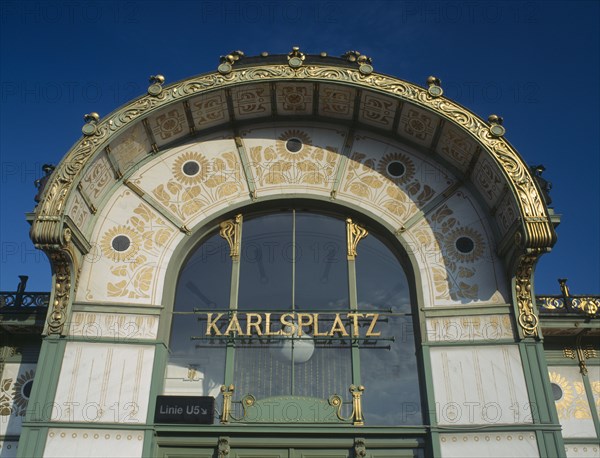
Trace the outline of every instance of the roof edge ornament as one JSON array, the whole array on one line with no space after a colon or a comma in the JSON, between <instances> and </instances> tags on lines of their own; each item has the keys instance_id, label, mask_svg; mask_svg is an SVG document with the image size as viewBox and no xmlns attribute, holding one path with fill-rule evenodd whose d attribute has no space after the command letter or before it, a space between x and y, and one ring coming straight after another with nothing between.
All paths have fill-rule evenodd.
<instances>
[{"instance_id":1,"label":"roof edge ornament","mask_svg":"<svg viewBox=\"0 0 600 458\"><path fill-rule=\"evenodd\" d=\"M96 112L92 112L88 114L85 114L83 118L86 123L82 128L83 135L88 136L94 135L97 129L97 126L100 119L100 115Z\"/></svg>"},{"instance_id":2,"label":"roof edge ornament","mask_svg":"<svg viewBox=\"0 0 600 458\"><path fill-rule=\"evenodd\" d=\"M149 78L149 82L152 83L147 90L148 94L155 97L161 94L163 89L162 86L165 81L165 77L160 74L155 75L151 75Z\"/></svg>"},{"instance_id":3,"label":"roof edge ornament","mask_svg":"<svg viewBox=\"0 0 600 458\"><path fill-rule=\"evenodd\" d=\"M495 114L491 114L488 118L488 123L489 121L490 126L489 130L492 136L497 137L501 137L506 134L506 129L502 126L503 122L503 118Z\"/></svg>"},{"instance_id":4,"label":"roof edge ornament","mask_svg":"<svg viewBox=\"0 0 600 458\"><path fill-rule=\"evenodd\" d=\"M300 53L300 48L298 46L294 46L293 48L292 46L292 51L288 54L288 58L287 56L289 66L293 68L298 68L302 66L305 59L305 54L301 52Z\"/></svg>"},{"instance_id":5,"label":"roof edge ornament","mask_svg":"<svg viewBox=\"0 0 600 458\"><path fill-rule=\"evenodd\" d=\"M343 54L341 57L345 59L349 62L358 64L360 73L367 75L371 74L374 70L372 63L372 59L366 55L362 55L359 51L351 50Z\"/></svg>"},{"instance_id":6,"label":"roof edge ornament","mask_svg":"<svg viewBox=\"0 0 600 458\"><path fill-rule=\"evenodd\" d=\"M427 90L429 94L433 97L439 97L443 95L443 90L441 86L441 80L438 78L434 76L429 76L426 81L428 88Z\"/></svg>"},{"instance_id":7,"label":"roof edge ornament","mask_svg":"<svg viewBox=\"0 0 600 458\"><path fill-rule=\"evenodd\" d=\"M220 74L225 75L231 72L235 63L236 62L244 57L246 55L240 50L235 50L224 56L220 56L220 65L216 68Z\"/></svg>"}]
</instances>

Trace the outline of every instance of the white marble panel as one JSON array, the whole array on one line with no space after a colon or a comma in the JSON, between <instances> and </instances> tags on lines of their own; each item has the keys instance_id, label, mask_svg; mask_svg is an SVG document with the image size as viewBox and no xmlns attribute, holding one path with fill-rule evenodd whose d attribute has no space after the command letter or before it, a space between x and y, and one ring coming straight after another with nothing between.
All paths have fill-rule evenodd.
<instances>
[{"instance_id":1,"label":"white marble panel","mask_svg":"<svg viewBox=\"0 0 600 458\"><path fill-rule=\"evenodd\" d=\"M477 143L464 132L448 121L444 126L435 151L464 173L467 170L473 156L477 149Z\"/></svg>"},{"instance_id":2,"label":"white marble panel","mask_svg":"<svg viewBox=\"0 0 600 458\"><path fill-rule=\"evenodd\" d=\"M190 130L184 108L182 103L168 106L157 113L148 117L148 124L154 136L154 140L159 147L179 139L189 134Z\"/></svg>"},{"instance_id":3,"label":"white marble panel","mask_svg":"<svg viewBox=\"0 0 600 458\"><path fill-rule=\"evenodd\" d=\"M588 364L588 377L591 385L595 406L596 411L600 417L600 366Z\"/></svg>"},{"instance_id":4,"label":"white marble panel","mask_svg":"<svg viewBox=\"0 0 600 458\"><path fill-rule=\"evenodd\" d=\"M111 148L110 154L116 163L121 173L125 174L130 168L135 166L149 154L152 149L151 144L146 134L143 124L139 122L130 127L121 135L111 142L110 148Z\"/></svg>"},{"instance_id":5,"label":"white marble panel","mask_svg":"<svg viewBox=\"0 0 600 458\"><path fill-rule=\"evenodd\" d=\"M495 432L491 433L440 434L441 456L444 458L504 458L508 456L518 458L531 458L540 456L535 435L533 432Z\"/></svg>"},{"instance_id":6,"label":"white marble panel","mask_svg":"<svg viewBox=\"0 0 600 458\"><path fill-rule=\"evenodd\" d=\"M269 83L261 84L245 85L241 87L231 89L233 110L236 118L242 120L260 117L266 117L271 115L271 93Z\"/></svg>"},{"instance_id":7,"label":"white marble panel","mask_svg":"<svg viewBox=\"0 0 600 458\"><path fill-rule=\"evenodd\" d=\"M309 83L285 82L276 84L276 94L277 114L282 115L310 115L313 111L313 85Z\"/></svg>"},{"instance_id":8,"label":"white marble panel","mask_svg":"<svg viewBox=\"0 0 600 458\"><path fill-rule=\"evenodd\" d=\"M107 156L105 152L101 152L94 160L94 162L88 167L83 176L80 183L82 190L96 208L99 208L100 202L112 185L116 182L114 173Z\"/></svg>"},{"instance_id":9,"label":"white marble panel","mask_svg":"<svg viewBox=\"0 0 600 458\"><path fill-rule=\"evenodd\" d=\"M361 97L359 117L359 121L365 124L371 125L380 129L391 130L392 128L399 102L397 100L377 94L364 91Z\"/></svg>"},{"instance_id":10,"label":"white marble panel","mask_svg":"<svg viewBox=\"0 0 600 458\"><path fill-rule=\"evenodd\" d=\"M600 445L596 444L565 444L565 450L567 458L596 458L600 457Z\"/></svg>"},{"instance_id":11,"label":"white marble panel","mask_svg":"<svg viewBox=\"0 0 600 458\"><path fill-rule=\"evenodd\" d=\"M195 127L198 131L221 124L229 121L229 115L225 92L221 90L200 95L189 100L190 109Z\"/></svg>"},{"instance_id":12,"label":"white marble panel","mask_svg":"<svg viewBox=\"0 0 600 458\"><path fill-rule=\"evenodd\" d=\"M90 339L105 338L113 338L121 341L125 341L129 339L155 339L157 335L159 318L155 315L140 315L116 313L82 312L74 312L71 317L71 321L69 330L69 334L75 336L82 336Z\"/></svg>"},{"instance_id":13,"label":"white marble panel","mask_svg":"<svg viewBox=\"0 0 600 458\"><path fill-rule=\"evenodd\" d=\"M320 116L331 117L348 120L352 119L354 108L354 102L356 94L356 89L337 85L324 84L320 84L319 91L319 107L318 112Z\"/></svg>"},{"instance_id":14,"label":"white marble panel","mask_svg":"<svg viewBox=\"0 0 600 458\"><path fill-rule=\"evenodd\" d=\"M144 432L132 430L92 429L50 428L47 437L43 457L65 458L70 457L76 458L85 457L93 458L120 457L142 457Z\"/></svg>"},{"instance_id":15,"label":"white marble panel","mask_svg":"<svg viewBox=\"0 0 600 458\"><path fill-rule=\"evenodd\" d=\"M564 438L583 438L596 437L595 429L590 406L587 397L582 377L578 366L549 366L548 368L550 381L552 385L556 408L559 417L559 421L563 428L562 433Z\"/></svg>"},{"instance_id":16,"label":"white marble panel","mask_svg":"<svg viewBox=\"0 0 600 458\"><path fill-rule=\"evenodd\" d=\"M432 113L407 103L403 106L398 129L398 134L405 138L422 146L430 147L434 137L435 133L440 121L438 117Z\"/></svg>"},{"instance_id":17,"label":"white marble panel","mask_svg":"<svg viewBox=\"0 0 600 458\"><path fill-rule=\"evenodd\" d=\"M145 423L147 414L155 346L96 343L67 342L51 417L52 421L73 422Z\"/></svg>"},{"instance_id":18,"label":"white marble panel","mask_svg":"<svg viewBox=\"0 0 600 458\"><path fill-rule=\"evenodd\" d=\"M513 323L510 316L506 314L504 315L481 315L457 317L440 317L426 319L427 335L428 340L435 342L481 341L493 342L502 339L514 339Z\"/></svg>"},{"instance_id":19,"label":"white marble panel","mask_svg":"<svg viewBox=\"0 0 600 458\"><path fill-rule=\"evenodd\" d=\"M36 369L36 364L26 363L6 363L1 375L0 386L0 436L11 435L19 435L21 431L21 427L28 405Z\"/></svg>"},{"instance_id":20,"label":"white marble panel","mask_svg":"<svg viewBox=\"0 0 600 458\"><path fill-rule=\"evenodd\" d=\"M431 360L435 400L435 408L439 425L501 424L532 423L531 406L529 402L519 350L516 345L491 346L450 347L431 347Z\"/></svg>"}]
</instances>

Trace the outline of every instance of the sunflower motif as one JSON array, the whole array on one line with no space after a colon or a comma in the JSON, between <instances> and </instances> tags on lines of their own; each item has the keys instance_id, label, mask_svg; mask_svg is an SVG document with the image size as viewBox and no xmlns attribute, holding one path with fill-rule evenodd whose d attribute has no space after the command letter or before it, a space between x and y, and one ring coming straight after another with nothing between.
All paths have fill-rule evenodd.
<instances>
[{"instance_id":1,"label":"sunflower motif","mask_svg":"<svg viewBox=\"0 0 600 458\"><path fill-rule=\"evenodd\" d=\"M482 256L485 246L482 235L470 227L460 227L450 232L446 237L446 246L448 256L455 261L460 262L473 262Z\"/></svg>"},{"instance_id":2,"label":"sunflower motif","mask_svg":"<svg viewBox=\"0 0 600 458\"><path fill-rule=\"evenodd\" d=\"M552 384L556 384L562 391L562 395L559 399L555 400L557 411L559 415L559 418L563 419L570 416L570 412L571 404L574 399L574 395L572 386L564 376L557 372L549 372L549 377Z\"/></svg>"},{"instance_id":3,"label":"sunflower motif","mask_svg":"<svg viewBox=\"0 0 600 458\"><path fill-rule=\"evenodd\" d=\"M172 167L173 174L176 180L185 185L193 185L202 183L208 178L209 166L209 162L203 154L196 152L186 152L178 157L175 161Z\"/></svg>"},{"instance_id":4,"label":"sunflower motif","mask_svg":"<svg viewBox=\"0 0 600 458\"><path fill-rule=\"evenodd\" d=\"M405 155L401 153L389 153L382 157L378 162L377 169L381 174L387 177L394 182L398 184L402 184L407 183L413 179L415 172L415 167L413 162Z\"/></svg>"},{"instance_id":5,"label":"sunflower motif","mask_svg":"<svg viewBox=\"0 0 600 458\"><path fill-rule=\"evenodd\" d=\"M281 135L280 135L276 143L276 149L279 156L285 160L290 161L300 161L306 158L311 150L310 146L312 142L311 138L305 132L295 129L284 131Z\"/></svg>"},{"instance_id":6,"label":"sunflower motif","mask_svg":"<svg viewBox=\"0 0 600 458\"><path fill-rule=\"evenodd\" d=\"M115 262L132 259L137 253L142 243L142 236L129 227L124 225L120 225L112 228L107 231L102 238L101 243L102 252L107 258L111 259Z\"/></svg>"},{"instance_id":7,"label":"sunflower motif","mask_svg":"<svg viewBox=\"0 0 600 458\"><path fill-rule=\"evenodd\" d=\"M34 376L35 374L35 370L29 370L21 374L17 379L14 385L14 392L13 401L20 411L23 412L26 410L29 400L33 383Z\"/></svg>"}]
</instances>

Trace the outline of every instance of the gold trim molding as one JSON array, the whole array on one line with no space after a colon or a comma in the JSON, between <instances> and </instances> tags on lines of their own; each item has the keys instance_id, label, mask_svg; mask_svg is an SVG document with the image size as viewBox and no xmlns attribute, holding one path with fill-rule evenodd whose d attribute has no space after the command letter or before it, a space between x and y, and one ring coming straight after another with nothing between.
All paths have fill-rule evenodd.
<instances>
[{"instance_id":1,"label":"gold trim molding","mask_svg":"<svg viewBox=\"0 0 600 458\"><path fill-rule=\"evenodd\" d=\"M352 221L349 217L346 221L347 235L347 256L348 260L354 260L357 255L357 246L360 241L368 235L368 231L362 227Z\"/></svg>"},{"instance_id":2,"label":"gold trim molding","mask_svg":"<svg viewBox=\"0 0 600 458\"><path fill-rule=\"evenodd\" d=\"M234 219L226 220L220 224L220 230L219 234L228 242L230 249L230 257L234 260L239 260L240 252L241 238L240 236L242 220L242 215L238 214Z\"/></svg>"},{"instance_id":3,"label":"gold trim molding","mask_svg":"<svg viewBox=\"0 0 600 458\"><path fill-rule=\"evenodd\" d=\"M518 264L515 277L515 286L516 300L518 308L518 322L522 330L524 337L538 337L539 333L538 329L539 319L534 310L532 288L532 278L535 264L538 258L539 254L529 254L521 257Z\"/></svg>"}]
</instances>

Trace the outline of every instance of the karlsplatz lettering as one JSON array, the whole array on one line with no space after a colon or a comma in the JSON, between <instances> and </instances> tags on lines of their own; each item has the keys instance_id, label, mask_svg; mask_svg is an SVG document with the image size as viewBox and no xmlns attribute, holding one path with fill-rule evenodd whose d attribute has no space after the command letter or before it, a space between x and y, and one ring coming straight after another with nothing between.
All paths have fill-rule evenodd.
<instances>
[{"instance_id":1,"label":"karlsplatz lettering","mask_svg":"<svg viewBox=\"0 0 600 458\"><path fill-rule=\"evenodd\" d=\"M334 336L359 338L364 337L379 337L382 333L375 330L380 314L376 313L330 313L326 314L312 313L298 313L294 312L286 313L273 317L271 313L235 313L231 314L225 312L221 313L207 313L206 336L273 336L300 337L309 333L314 337L330 337ZM369 324L364 336L360 336L361 326L361 321Z\"/></svg>"}]
</instances>

